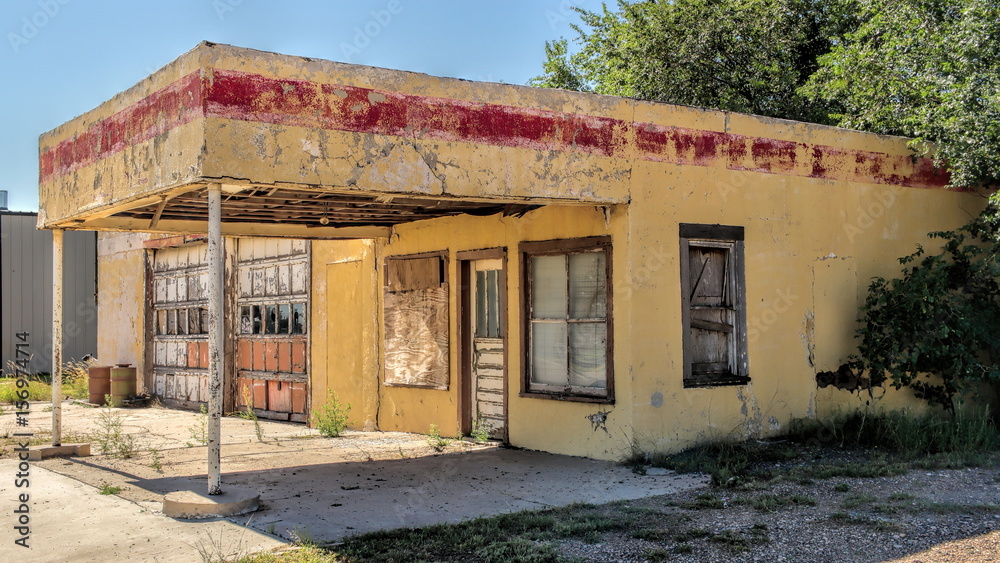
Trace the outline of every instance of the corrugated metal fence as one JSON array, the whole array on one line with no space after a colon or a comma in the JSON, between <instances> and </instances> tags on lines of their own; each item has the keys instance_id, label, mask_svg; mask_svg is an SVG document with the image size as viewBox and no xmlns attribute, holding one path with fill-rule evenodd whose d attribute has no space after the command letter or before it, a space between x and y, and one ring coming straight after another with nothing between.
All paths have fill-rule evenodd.
<instances>
[{"instance_id":1,"label":"corrugated metal fence","mask_svg":"<svg viewBox=\"0 0 1000 563\"><path fill-rule=\"evenodd\" d=\"M2 347L2 369L6 374L16 357L17 333L27 333L28 350L32 353L30 372L52 372L52 232L36 230L37 213L1 211L0 216L0 306L0 343ZM78 360L87 354L97 354L96 264L96 233L69 231L64 236L64 276L63 361Z\"/></svg>"}]
</instances>

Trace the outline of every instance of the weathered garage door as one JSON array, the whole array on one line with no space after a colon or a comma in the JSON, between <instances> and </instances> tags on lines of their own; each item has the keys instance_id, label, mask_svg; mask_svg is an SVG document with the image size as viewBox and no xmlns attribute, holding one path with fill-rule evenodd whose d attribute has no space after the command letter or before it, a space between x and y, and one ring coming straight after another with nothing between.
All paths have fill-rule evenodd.
<instances>
[{"instance_id":1,"label":"weathered garage door","mask_svg":"<svg viewBox=\"0 0 1000 563\"><path fill-rule=\"evenodd\" d=\"M168 404L190 408L208 400L207 286L207 244L202 243L193 245L158 249L153 252L152 282L153 320L153 386L155 394Z\"/></svg>"},{"instance_id":2,"label":"weathered garage door","mask_svg":"<svg viewBox=\"0 0 1000 563\"><path fill-rule=\"evenodd\" d=\"M250 404L260 417L283 420L308 421L308 333L309 244L304 240L247 238L238 240L237 248L238 310L237 349L238 405L243 406Z\"/></svg>"}]
</instances>

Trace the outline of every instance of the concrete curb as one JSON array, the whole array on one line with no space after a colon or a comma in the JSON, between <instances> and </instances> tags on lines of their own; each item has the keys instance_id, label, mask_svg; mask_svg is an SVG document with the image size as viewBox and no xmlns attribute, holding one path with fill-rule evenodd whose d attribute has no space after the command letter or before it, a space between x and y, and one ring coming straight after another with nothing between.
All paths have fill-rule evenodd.
<instances>
[{"instance_id":1,"label":"concrete curb","mask_svg":"<svg viewBox=\"0 0 1000 563\"><path fill-rule=\"evenodd\" d=\"M45 445L43 446L29 446L28 461L38 461L53 457L69 456L78 457L89 457L91 454L90 444L65 444L58 446Z\"/></svg>"}]
</instances>

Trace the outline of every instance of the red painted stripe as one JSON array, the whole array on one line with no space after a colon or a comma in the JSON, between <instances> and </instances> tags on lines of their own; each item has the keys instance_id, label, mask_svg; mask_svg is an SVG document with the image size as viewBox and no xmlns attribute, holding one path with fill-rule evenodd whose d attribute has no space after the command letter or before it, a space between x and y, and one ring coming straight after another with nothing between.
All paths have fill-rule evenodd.
<instances>
[{"instance_id":1,"label":"red painted stripe","mask_svg":"<svg viewBox=\"0 0 1000 563\"><path fill-rule=\"evenodd\" d=\"M206 113L212 116L247 121L335 130L475 143L540 150L573 150L610 156L623 153L624 138L615 132L622 122L614 119L443 98L411 95L350 86L335 86L298 80L270 78L228 70L214 70L214 82L205 89Z\"/></svg>"},{"instance_id":2,"label":"red painted stripe","mask_svg":"<svg viewBox=\"0 0 1000 563\"><path fill-rule=\"evenodd\" d=\"M98 121L73 138L67 139L41 152L39 176L42 182L64 175L121 151L127 147L150 139L191 121L203 115L202 90L200 73L195 72L107 118Z\"/></svg>"},{"instance_id":3,"label":"red painted stripe","mask_svg":"<svg viewBox=\"0 0 1000 563\"><path fill-rule=\"evenodd\" d=\"M944 187L950 178L947 172L935 170L930 160L727 133L671 127L592 116L437 97L411 95L351 86L338 86L291 79L281 79L223 69L211 69L202 80L196 72L91 127L78 136L64 141L40 155L40 177L43 182L90 164L202 116L293 126L552 151L579 152L617 158L629 158L633 140L640 159L685 165L714 166L765 173L930 188ZM796 162L802 154L812 155L809 163Z\"/></svg>"},{"instance_id":4,"label":"red painted stripe","mask_svg":"<svg viewBox=\"0 0 1000 563\"><path fill-rule=\"evenodd\" d=\"M824 179L839 179L857 182L896 185L923 188L944 188L950 180L950 174L945 170L935 168L931 159L858 150L718 132L662 126L648 123L636 124L636 141L640 159L685 165L708 166L718 163L731 170L741 170ZM805 166L799 166L798 160L801 154L809 154L811 158Z\"/></svg>"}]
</instances>

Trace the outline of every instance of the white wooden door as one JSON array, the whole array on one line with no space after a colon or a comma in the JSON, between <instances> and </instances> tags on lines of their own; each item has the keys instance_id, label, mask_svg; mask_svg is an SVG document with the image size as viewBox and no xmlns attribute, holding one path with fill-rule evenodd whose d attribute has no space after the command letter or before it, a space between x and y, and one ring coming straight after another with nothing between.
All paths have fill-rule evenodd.
<instances>
[{"instance_id":1,"label":"white wooden door","mask_svg":"<svg viewBox=\"0 0 1000 563\"><path fill-rule=\"evenodd\" d=\"M506 424L504 402L504 358L502 286L504 282L502 260L498 259L472 261L471 266L470 285L472 305L471 310L471 394L472 420L475 427L485 428L492 439L504 439Z\"/></svg>"},{"instance_id":2,"label":"white wooden door","mask_svg":"<svg viewBox=\"0 0 1000 563\"><path fill-rule=\"evenodd\" d=\"M207 243L190 245L156 249L153 254L152 281L152 302L154 319L153 340L153 392L167 405L198 409L198 404L208 402L207 282Z\"/></svg>"}]
</instances>

